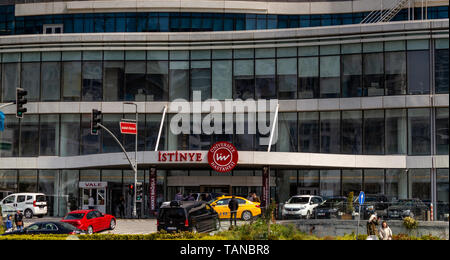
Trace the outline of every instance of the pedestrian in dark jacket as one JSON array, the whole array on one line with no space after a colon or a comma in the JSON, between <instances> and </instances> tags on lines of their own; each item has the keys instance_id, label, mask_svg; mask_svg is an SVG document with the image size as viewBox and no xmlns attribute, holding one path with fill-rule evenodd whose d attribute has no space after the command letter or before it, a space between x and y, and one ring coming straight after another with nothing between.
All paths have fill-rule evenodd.
<instances>
[{"instance_id":1,"label":"pedestrian in dark jacket","mask_svg":"<svg viewBox=\"0 0 450 260\"><path fill-rule=\"evenodd\" d=\"M16 228L18 231L22 231L23 229L23 215L18 209L14 217L14 219L16 227Z\"/></svg>"},{"instance_id":2,"label":"pedestrian in dark jacket","mask_svg":"<svg viewBox=\"0 0 450 260\"><path fill-rule=\"evenodd\" d=\"M239 206L237 199L236 200L235 195L234 197L233 195L228 204L228 206L230 210L230 227L232 226L232 222L234 218L234 223L235 227L237 225L236 223L237 213Z\"/></svg>"}]
</instances>

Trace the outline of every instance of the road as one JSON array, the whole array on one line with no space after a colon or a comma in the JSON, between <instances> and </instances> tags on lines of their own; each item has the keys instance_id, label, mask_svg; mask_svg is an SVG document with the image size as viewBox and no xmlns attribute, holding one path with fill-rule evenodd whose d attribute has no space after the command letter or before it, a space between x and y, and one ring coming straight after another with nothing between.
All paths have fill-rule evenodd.
<instances>
[{"instance_id":1,"label":"road","mask_svg":"<svg viewBox=\"0 0 450 260\"><path fill-rule=\"evenodd\" d=\"M100 233L106 234L149 234L157 232L156 219L117 219L116 229L112 230L107 230ZM62 218L49 217L39 218L35 218L29 219L24 219L24 223L25 227L37 222L48 221L58 221ZM229 220L221 220L221 227L220 231L227 230L230 225ZM237 225L241 225L245 223L245 221L237 221Z\"/></svg>"}]
</instances>

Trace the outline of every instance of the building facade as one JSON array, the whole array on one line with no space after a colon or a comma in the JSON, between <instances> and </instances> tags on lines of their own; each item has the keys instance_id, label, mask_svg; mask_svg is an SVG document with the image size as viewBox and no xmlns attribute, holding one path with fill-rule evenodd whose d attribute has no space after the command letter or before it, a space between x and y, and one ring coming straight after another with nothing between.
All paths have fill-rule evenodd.
<instances>
[{"instance_id":1,"label":"building facade","mask_svg":"<svg viewBox=\"0 0 450 260\"><path fill-rule=\"evenodd\" d=\"M118 206L123 198L127 217L131 214L132 197L128 192L128 185L134 183L134 174L120 148L106 131L91 136L91 110L102 110L102 121L120 140L128 152L135 150L135 136L120 134L119 122L122 118L134 119L135 109L123 102L135 102L138 113L138 181L144 183L144 199L138 204L140 217L149 216L153 204L172 199L177 192L224 192L245 196L252 191L262 195L263 167L270 166L270 195L277 203L284 203L290 196L298 194L316 194L325 197L346 196L350 193L383 194L391 200L418 198L428 205L432 203L436 220L448 219L449 185L448 159L449 141L449 56L448 1L411 1L388 23L360 23L373 11L383 7L386 13L397 1L309 1L305 0L241 1L206 0L140 1L28 1L0 0L0 105L14 101L17 86L27 90L28 110L23 119L16 119L14 105L2 109L6 116L4 132L0 132L0 199L13 192L43 192L48 196L51 216L62 216L70 210L83 207L90 195L109 213L119 215ZM202 101L213 99L224 105L227 100L277 100L279 105L278 122L278 137L270 152L257 140L265 134L252 133L246 128L244 133L173 133L169 126L178 111L168 110L159 144L156 148L164 107L181 98L193 104L195 90L200 92ZM239 152L238 165L231 173L220 173L210 170L206 156L211 145L219 141L233 142ZM200 161L168 162L159 160L157 149L165 152L190 151L202 154ZM235 129L241 119L247 125L248 117L233 116ZM100 189L88 189L83 184L102 183ZM201 110L202 121L212 110ZM197 123L191 118L190 127L195 128Z\"/></svg>"}]
</instances>

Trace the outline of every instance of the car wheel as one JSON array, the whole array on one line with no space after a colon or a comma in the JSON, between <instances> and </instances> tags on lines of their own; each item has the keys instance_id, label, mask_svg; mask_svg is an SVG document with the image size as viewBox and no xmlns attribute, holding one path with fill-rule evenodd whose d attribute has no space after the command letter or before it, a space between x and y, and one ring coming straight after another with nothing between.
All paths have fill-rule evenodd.
<instances>
[{"instance_id":1,"label":"car wheel","mask_svg":"<svg viewBox=\"0 0 450 260\"><path fill-rule=\"evenodd\" d=\"M217 219L214 221L216 221L215 226L216 230L220 230L221 228L221 223L219 218L215 218Z\"/></svg>"},{"instance_id":2,"label":"car wheel","mask_svg":"<svg viewBox=\"0 0 450 260\"><path fill-rule=\"evenodd\" d=\"M113 219L111 219L110 224L109 230L110 228L110 230L114 230L116 226L116 221Z\"/></svg>"},{"instance_id":3,"label":"car wheel","mask_svg":"<svg viewBox=\"0 0 450 260\"><path fill-rule=\"evenodd\" d=\"M87 229L87 234L92 235L94 232L92 226L89 226Z\"/></svg>"},{"instance_id":4,"label":"car wheel","mask_svg":"<svg viewBox=\"0 0 450 260\"><path fill-rule=\"evenodd\" d=\"M248 221L252 218L252 213L249 211L244 211L242 214L241 218L243 219L241 220Z\"/></svg>"},{"instance_id":5,"label":"car wheel","mask_svg":"<svg viewBox=\"0 0 450 260\"><path fill-rule=\"evenodd\" d=\"M26 209L28 210L25 210L24 214L27 219L28 217L28 219L33 217L33 213L30 209Z\"/></svg>"}]
</instances>

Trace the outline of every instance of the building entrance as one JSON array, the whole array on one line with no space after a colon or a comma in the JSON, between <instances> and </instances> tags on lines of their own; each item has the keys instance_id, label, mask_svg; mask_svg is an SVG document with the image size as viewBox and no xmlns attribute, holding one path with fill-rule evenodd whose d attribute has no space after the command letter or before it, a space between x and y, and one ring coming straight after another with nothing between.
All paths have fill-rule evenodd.
<instances>
[{"instance_id":1,"label":"building entrance","mask_svg":"<svg viewBox=\"0 0 450 260\"><path fill-rule=\"evenodd\" d=\"M218 193L231 194L231 186L225 186L227 185L221 186L215 186L203 185L201 186L200 187L200 192L205 193Z\"/></svg>"}]
</instances>

